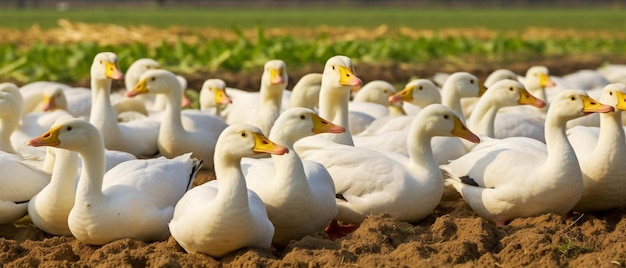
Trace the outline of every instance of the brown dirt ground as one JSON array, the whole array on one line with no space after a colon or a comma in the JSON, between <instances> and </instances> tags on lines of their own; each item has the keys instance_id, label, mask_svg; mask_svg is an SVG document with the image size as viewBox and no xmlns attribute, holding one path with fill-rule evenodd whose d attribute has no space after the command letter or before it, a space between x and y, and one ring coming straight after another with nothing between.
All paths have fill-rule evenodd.
<instances>
[{"instance_id":1,"label":"brown dirt ground","mask_svg":"<svg viewBox=\"0 0 626 268\"><path fill-rule=\"evenodd\" d=\"M415 223L400 222L387 215L372 215L353 233L343 238L333 241L320 232L292 242L283 250L250 248L242 249L217 259L201 254L187 254L171 237L166 241L148 243L131 239L124 239L101 246L89 246L70 237L52 236L37 229L26 217L16 223L0 226L0 265L8 267L33 267L37 266L54 267L215 267L219 266L236 267L440 267L451 266L474 267L516 267L523 266L546 267L570 266L575 267L623 267L626 262L626 217L625 210L614 210L576 216L570 219L551 214L515 220L503 228L498 228L474 214L462 200L443 201L427 218ZM199 175L199 183L213 178L209 171Z\"/></svg>"},{"instance_id":2,"label":"brown dirt ground","mask_svg":"<svg viewBox=\"0 0 626 268\"><path fill-rule=\"evenodd\" d=\"M625 209L613 210L581 215L568 219L552 214L514 220L507 226L499 228L475 215L463 200L445 200L427 218L415 223L400 222L386 215L372 215L354 233L335 241L328 239L323 232L310 235L298 241L293 241L285 248L272 250L249 248L233 252L218 260L201 254L187 254L171 237L166 241L148 243L131 239L120 240L101 246L89 246L70 237L51 236L37 229L27 217L13 224L0 225L0 265L8 267L119 267L215 267L220 266L251 267L432 267L451 266L474 267L517 267L521 266L544 267L570 266L577 267L626 267L626 218ZM546 65L554 75L562 75L582 69L595 68L605 62L626 63L626 57L609 59L592 56L572 56L565 58L556 58L488 65L482 64L480 59L432 62L425 64L355 64L356 72L365 82L380 78L398 84L406 83L411 77L431 77L435 71L450 72L461 70L473 73L482 79L494 69L504 67L521 74L531 65ZM246 89L257 89L261 73L240 73L217 71L187 76L190 88L197 90L205 79L215 76L224 79L229 86ZM289 71L291 85L307 72L320 72L320 65ZM214 178L211 172L201 172L197 184Z\"/></svg>"}]
</instances>

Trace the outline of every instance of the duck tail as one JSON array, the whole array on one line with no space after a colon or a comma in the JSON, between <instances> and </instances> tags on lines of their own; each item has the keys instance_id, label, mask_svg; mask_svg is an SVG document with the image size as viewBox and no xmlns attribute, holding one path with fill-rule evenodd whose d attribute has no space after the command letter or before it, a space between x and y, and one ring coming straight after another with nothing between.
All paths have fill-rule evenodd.
<instances>
[{"instance_id":1,"label":"duck tail","mask_svg":"<svg viewBox=\"0 0 626 268\"><path fill-rule=\"evenodd\" d=\"M197 174L201 168L204 160L200 159L193 158L192 160L193 162L192 173L191 171L189 181L187 186L187 190L191 189L192 186Z\"/></svg>"},{"instance_id":2,"label":"duck tail","mask_svg":"<svg viewBox=\"0 0 626 268\"><path fill-rule=\"evenodd\" d=\"M462 180L451 172L448 168L447 166L440 166L440 168L444 181L444 186L447 187L453 187L458 190L462 183Z\"/></svg>"}]
</instances>

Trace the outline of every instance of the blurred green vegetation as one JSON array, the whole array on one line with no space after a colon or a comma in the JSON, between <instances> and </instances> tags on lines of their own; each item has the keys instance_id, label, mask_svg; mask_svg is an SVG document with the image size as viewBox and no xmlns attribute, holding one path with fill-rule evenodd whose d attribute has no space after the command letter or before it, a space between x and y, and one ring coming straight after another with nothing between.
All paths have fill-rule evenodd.
<instances>
[{"instance_id":1,"label":"blurred green vegetation","mask_svg":"<svg viewBox=\"0 0 626 268\"><path fill-rule=\"evenodd\" d=\"M587 54L608 56L622 54L626 49L626 37L614 38L610 33L622 33L626 28L626 17L621 10L599 9L453 9L381 8L373 9L338 8L332 9L164 9L151 8L143 10L134 9L104 10L71 10L64 12L49 10L0 10L0 28L26 29L37 23L43 28L55 27L59 18L91 23L110 23L126 26L145 24L156 27L180 26L192 28L222 27L236 34L236 39L224 40L218 37L199 37L201 42L190 44L180 40L170 43L159 40L152 44L135 43L120 45L102 45L86 42L63 44L46 44L39 42L26 46L22 44L0 43L0 78L26 82L41 80L72 82L86 79L93 56L102 51L112 51L118 54L123 71L136 59L143 57L154 58L165 67L181 74L215 70L219 69L233 71L247 70L260 67L269 59L283 59L291 69L312 64L322 65L329 57L340 54L349 56L357 62L367 62L377 64L427 62L437 59L454 60L466 56L483 58L487 61L503 63L537 59L544 57ZM433 36L413 38L397 34L379 37L369 40L331 38L323 34L306 38L286 35L267 37L265 30L274 27L303 27L325 25L372 28L384 23L390 27L404 26L419 29L429 29L481 27L503 33L491 38L449 37L434 32ZM574 35L556 38L523 38L506 31L521 31L530 27L541 27L569 29L609 33L597 38L585 38ZM246 37L240 29L256 29L256 37Z\"/></svg>"},{"instance_id":2,"label":"blurred green vegetation","mask_svg":"<svg viewBox=\"0 0 626 268\"><path fill-rule=\"evenodd\" d=\"M58 19L63 18L73 21L92 23L112 23L124 26L137 25L148 25L163 28L174 25L197 28L206 27L228 28L233 27L245 28L258 26L269 27L308 27L322 25L353 27L357 26L368 27L375 27L381 24L386 24L392 27L404 26L419 29L434 29L464 27L482 27L497 30L518 30L530 27L543 27L568 28L582 30L626 30L626 19L622 9L596 8L582 8L572 9L560 8L496 9L490 8L478 9L456 8L452 9L434 8L400 8L394 7L360 8L347 7L323 8L209 8L181 9L173 8L161 9L152 7L143 9L72 9L62 12L51 9L6 9L0 10L0 28L7 27L24 29L36 24L44 28L56 27Z\"/></svg>"}]
</instances>

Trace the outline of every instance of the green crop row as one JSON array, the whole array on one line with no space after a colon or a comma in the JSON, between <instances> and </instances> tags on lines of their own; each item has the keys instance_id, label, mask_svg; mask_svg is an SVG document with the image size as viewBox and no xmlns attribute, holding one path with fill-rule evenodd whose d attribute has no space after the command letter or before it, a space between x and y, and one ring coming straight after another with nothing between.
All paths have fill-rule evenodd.
<instances>
[{"instance_id":1,"label":"green crop row","mask_svg":"<svg viewBox=\"0 0 626 268\"><path fill-rule=\"evenodd\" d=\"M379 38L374 40L356 40L332 41L322 36L306 40L289 36L266 38L261 27L253 41L239 33L239 38L231 41L216 39L205 40L197 44L189 44L182 41L152 45L137 43L129 45L104 46L91 43L77 43L54 45L38 43L25 48L15 44L0 44L0 78L26 82L44 80L71 82L88 79L91 60L96 53L103 51L112 51L118 53L120 67L124 70L136 59L146 57L154 58L165 67L182 74L215 70L219 69L235 71L257 68L270 59L283 59L290 68L296 68L311 64L321 66L329 57L339 54L350 56L355 62L366 62L378 64L393 63L425 63L438 59L458 59L469 56L502 63L553 56L577 54L616 55L626 51L626 40L616 39L595 39L573 38L546 40L525 39L503 35L487 40L481 40L463 37L430 37L412 38L400 36Z\"/></svg>"}]
</instances>

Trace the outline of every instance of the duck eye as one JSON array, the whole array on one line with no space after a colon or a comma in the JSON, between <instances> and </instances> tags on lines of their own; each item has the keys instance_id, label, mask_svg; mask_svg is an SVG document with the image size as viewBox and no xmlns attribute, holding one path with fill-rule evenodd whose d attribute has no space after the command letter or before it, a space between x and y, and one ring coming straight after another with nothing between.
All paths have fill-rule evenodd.
<instances>
[{"instance_id":1,"label":"duck eye","mask_svg":"<svg viewBox=\"0 0 626 268\"><path fill-rule=\"evenodd\" d=\"M512 87L509 88L510 91L514 91L514 88Z\"/></svg>"},{"instance_id":2,"label":"duck eye","mask_svg":"<svg viewBox=\"0 0 626 268\"><path fill-rule=\"evenodd\" d=\"M447 114L442 117L445 119L449 119L449 116Z\"/></svg>"},{"instance_id":3,"label":"duck eye","mask_svg":"<svg viewBox=\"0 0 626 268\"><path fill-rule=\"evenodd\" d=\"M613 93L612 91L608 93L610 94L608 95L611 95L612 97Z\"/></svg>"},{"instance_id":4,"label":"duck eye","mask_svg":"<svg viewBox=\"0 0 626 268\"><path fill-rule=\"evenodd\" d=\"M306 118L306 116L304 115L300 115L300 119L303 120L307 119Z\"/></svg>"},{"instance_id":5,"label":"duck eye","mask_svg":"<svg viewBox=\"0 0 626 268\"><path fill-rule=\"evenodd\" d=\"M243 132L240 134L242 138L243 136L244 138L247 137L247 133L246 132Z\"/></svg>"},{"instance_id":6,"label":"duck eye","mask_svg":"<svg viewBox=\"0 0 626 268\"><path fill-rule=\"evenodd\" d=\"M71 131L73 129L72 126L67 126L66 129L67 131Z\"/></svg>"},{"instance_id":7,"label":"duck eye","mask_svg":"<svg viewBox=\"0 0 626 268\"><path fill-rule=\"evenodd\" d=\"M577 100L576 99L576 98L577 97L573 96L569 98L573 101Z\"/></svg>"},{"instance_id":8,"label":"duck eye","mask_svg":"<svg viewBox=\"0 0 626 268\"><path fill-rule=\"evenodd\" d=\"M335 71L335 66L334 65L331 66L333 71L334 69Z\"/></svg>"},{"instance_id":9,"label":"duck eye","mask_svg":"<svg viewBox=\"0 0 626 268\"><path fill-rule=\"evenodd\" d=\"M383 93L386 94L388 93L388 90L383 90Z\"/></svg>"},{"instance_id":10,"label":"duck eye","mask_svg":"<svg viewBox=\"0 0 626 268\"><path fill-rule=\"evenodd\" d=\"M469 83L474 84L474 80L473 79L469 81L471 82Z\"/></svg>"},{"instance_id":11,"label":"duck eye","mask_svg":"<svg viewBox=\"0 0 626 268\"><path fill-rule=\"evenodd\" d=\"M421 86L420 85L419 90L422 90L423 88L423 86Z\"/></svg>"},{"instance_id":12,"label":"duck eye","mask_svg":"<svg viewBox=\"0 0 626 268\"><path fill-rule=\"evenodd\" d=\"M152 78L149 80L154 81L156 80L156 77L150 77Z\"/></svg>"},{"instance_id":13,"label":"duck eye","mask_svg":"<svg viewBox=\"0 0 626 268\"><path fill-rule=\"evenodd\" d=\"M103 64L103 61L101 60L98 62L101 64Z\"/></svg>"}]
</instances>

